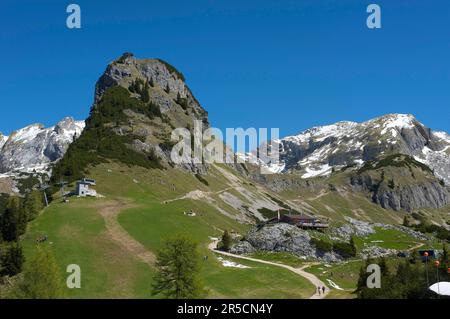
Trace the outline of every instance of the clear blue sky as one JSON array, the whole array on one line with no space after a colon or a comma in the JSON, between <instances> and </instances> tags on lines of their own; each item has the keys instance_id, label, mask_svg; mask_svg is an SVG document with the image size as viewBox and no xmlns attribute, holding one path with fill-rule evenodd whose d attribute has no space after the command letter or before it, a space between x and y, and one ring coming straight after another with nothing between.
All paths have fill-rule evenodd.
<instances>
[{"instance_id":1,"label":"clear blue sky","mask_svg":"<svg viewBox=\"0 0 450 319\"><path fill-rule=\"evenodd\" d=\"M239 0L151 1L61 0L33 1L1 0L0 5L0 131L8 134L13 130L35 122L51 125L67 115L80 119L86 118L93 99L94 85L108 63L128 50L138 57L157 57L167 60L185 74L187 82L202 105L209 111L211 123L217 127L280 127L282 136L293 134L311 126L343 120L361 121L387 113L411 113L427 125L436 129L450 131L450 2L446 0L337 0L253 1ZM366 6L376 2L382 6L382 30L369 30L366 26ZM66 29L66 6L71 3L80 4L82 12L82 30Z\"/></svg>"}]
</instances>

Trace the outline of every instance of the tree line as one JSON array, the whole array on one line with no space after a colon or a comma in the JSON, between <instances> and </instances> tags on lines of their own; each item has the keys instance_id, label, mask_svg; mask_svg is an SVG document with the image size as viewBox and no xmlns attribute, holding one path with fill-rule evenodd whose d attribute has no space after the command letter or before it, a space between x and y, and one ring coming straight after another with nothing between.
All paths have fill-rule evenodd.
<instances>
[{"instance_id":1,"label":"tree line","mask_svg":"<svg viewBox=\"0 0 450 319\"><path fill-rule=\"evenodd\" d=\"M5 298L60 298L64 296L63 279L60 273L55 259L50 250L44 246L39 245L26 263L21 242L21 238L26 232L28 223L37 217L44 207L43 193L36 190L27 193L24 197L0 195L0 299Z\"/></svg>"},{"instance_id":2,"label":"tree line","mask_svg":"<svg viewBox=\"0 0 450 319\"><path fill-rule=\"evenodd\" d=\"M40 211L44 208L43 197L42 193L36 191L32 191L23 198L16 196L10 196L4 195L0 197L0 277L7 276L13 276L21 272L24 261L22 247L20 241L20 237L25 233L28 223L36 217Z\"/></svg>"},{"instance_id":3,"label":"tree line","mask_svg":"<svg viewBox=\"0 0 450 319\"><path fill-rule=\"evenodd\" d=\"M356 291L358 298L363 299L434 299L439 296L427 288L438 281L450 281L450 274L448 270L450 266L448 254L448 247L444 244L442 252L439 259L433 260L430 258L426 263L415 250L410 257L393 266L388 264L384 258L375 260L371 259L366 260L366 264L361 267ZM379 264L381 275L381 288L367 288L367 280L370 275L366 270L370 264Z\"/></svg>"}]
</instances>

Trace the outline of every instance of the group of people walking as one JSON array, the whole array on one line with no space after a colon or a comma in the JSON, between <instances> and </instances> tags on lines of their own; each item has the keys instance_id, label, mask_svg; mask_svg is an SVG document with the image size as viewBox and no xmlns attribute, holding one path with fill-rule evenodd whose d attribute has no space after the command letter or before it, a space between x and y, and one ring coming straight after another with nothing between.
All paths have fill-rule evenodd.
<instances>
[{"instance_id":1,"label":"group of people walking","mask_svg":"<svg viewBox=\"0 0 450 319\"><path fill-rule=\"evenodd\" d=\"M325 294L326 289L325 286L320 287L319 285L317 288L317 290L319 295L324 294Z\"/></svg>"}]
</instances>

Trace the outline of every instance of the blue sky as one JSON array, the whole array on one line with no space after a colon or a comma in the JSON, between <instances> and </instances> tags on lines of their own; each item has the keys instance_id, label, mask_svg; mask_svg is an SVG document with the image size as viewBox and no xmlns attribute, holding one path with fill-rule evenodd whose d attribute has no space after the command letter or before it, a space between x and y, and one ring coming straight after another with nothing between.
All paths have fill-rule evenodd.
<instances>
[{"instance_id":1,"label":"blue sky","mask_svg":"<svg viewBox=\"0 0 450 319\"><path fill-rule=\"evenodd\" d=\"M363 121L386 113L411 113L427 125L435 129L450 131L450 2L446 0L423 1L411 0L340 0L250 1L216 0L172 1L131 0L125 1L88 0L20 1L2 0L0 4L0 99L1 103L0 130L7 135L13 130L35 122L51 125L67 115L80 119L86 118L93 100L94 85L108 63L128 50L138 57L159 57L176 66L185 76L195 96L210 114L211 123L216 127L280 127L281 136L291 135L312 126L343 120ZM369 30L366 26L366 6L375 2L382 7L382 30ZM69 30L66 26L66 6L71 3L80 4L82 12L82 30Z\"/></svg>"}]
</instances>

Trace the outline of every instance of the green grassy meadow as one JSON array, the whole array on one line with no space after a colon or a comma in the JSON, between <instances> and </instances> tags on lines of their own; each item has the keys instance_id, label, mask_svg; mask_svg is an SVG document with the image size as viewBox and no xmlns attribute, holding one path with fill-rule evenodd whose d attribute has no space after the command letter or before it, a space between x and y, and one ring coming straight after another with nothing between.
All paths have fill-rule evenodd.
<instances>
[{"instance_id":1,"label":"green grassy meadow","mask_svg":"<svg viewBox=\"0 0 450 319\"><path fill-rule=\"evenodd\" d=\"M205 186L192 175L177 170L155 171L115 164L102 164L90 170L89 176L97 180L97 191L105 197L101 199L82 198L71 198L69 203L63 203L57 198L40 216L30 223L28 232L23 240L26 257L33 255L37 237L47 234L48 240L42 244L50 246L59 264L61 272L65 279L69 274L65 272L68 264L77 264L81 267L82 289L66 289L69 298L149 298L154 269L125 249L110 237L103 218L98 211L98 207L116 201L127 201L133 208L127 208L118 215L117 220L124 230L151 252L156 252L164 239L176 234L182 233L190 236L198 243L201 255L207 255L208 259L202 262L201 277L208 291L208 298L307 298L314 293L314 288L306 279L279 267L238 260L236 262L252 268L246 269L225 267L207 247L211 241L210 237L220 236L222 230L231 230L244 234L250 226L241 224L217 211L214 207L203 202L190 199L183 199L164 203L165 201L179 197L194 189L201 189ZM227 183L214 176L208 178L208 182L219 190ZM183 212L191 209L198 214L194 217L185 216Z\"/></svg>"}]
</instances>

